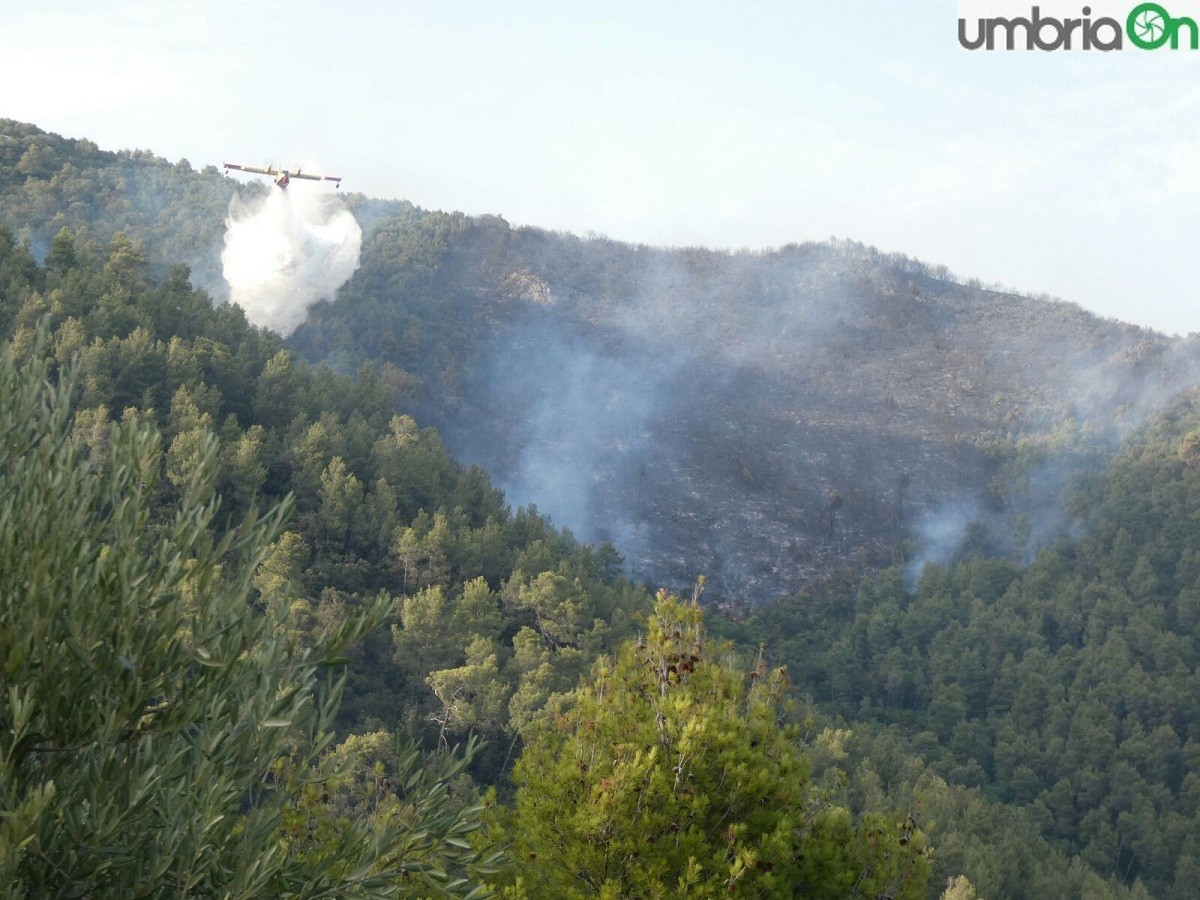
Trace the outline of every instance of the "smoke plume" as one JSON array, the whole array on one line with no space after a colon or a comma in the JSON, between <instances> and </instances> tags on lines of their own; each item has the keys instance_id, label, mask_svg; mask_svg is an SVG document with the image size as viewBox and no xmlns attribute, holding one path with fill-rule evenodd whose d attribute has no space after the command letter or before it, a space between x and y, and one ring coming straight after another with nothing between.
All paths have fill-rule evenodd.
<instances>
[{"instance_id":1,"label":"smoke plume","mask_svg":"<svg viewBox=\"0 0 1200 900\"><path fill-rule=\"evenodd\" d=\"M709 595L755 602L804 588L833 570L891 565L906 555L912 581L926 562L950 562L962 554L1005 555L1019 563L1079 527L1067 503L1079 475L1097 470L1128 433L1178 392L1200 381L1200 342L1180 341L1092 316L1074 305L1035 300L956 281L947 272L851 244L803 245L762 253L636 247L598 238L579 239L480 219L446 258L438 287L475 316L469 354L433 374L455 378L452 404L436 379L420 415L434 422L457 458L482 465L515 504L531 503L585 540L613 540L637 577L683 589L700 573L708 575Z\"/></svg>"},{"instance_id":2,"label":"smoke plume","mask_svg":"<svg viewBox=\"0 0 1200 900\"><path fill-rule=\"evenodd\" d=\"M359 266L362 232L352 213L334 195L294 187L288 190L272 189L264 200L248 205L235 197L230 203L222 262L224 277L230 288L231 300L243 309L249 321L287 337L305 320L309 306L333 296Z\"/></svg>"}]
</instances>

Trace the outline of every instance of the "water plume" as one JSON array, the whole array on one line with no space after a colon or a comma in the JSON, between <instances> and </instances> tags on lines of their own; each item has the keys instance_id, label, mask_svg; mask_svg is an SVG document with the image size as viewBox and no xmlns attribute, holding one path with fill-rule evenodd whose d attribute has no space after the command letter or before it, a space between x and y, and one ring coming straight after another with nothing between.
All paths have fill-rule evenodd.
<instances>
[{"instance_id":1,"label":"water plume","mask_svg":"<svg viewBox=\"0 0 1200 900\"><path fill-rule=\"evenodd\" d=\"M265 199L247 204L235 197L231 202L226 224L225 246L221 256L224 277L230 288L230 299L243 309L249 321L287 337L306 320L308 308L320 301L331 298L359 266L362 232L355 218L338 197L302 186L284 190L272 188Z\"/></svg>"}]
</instances>

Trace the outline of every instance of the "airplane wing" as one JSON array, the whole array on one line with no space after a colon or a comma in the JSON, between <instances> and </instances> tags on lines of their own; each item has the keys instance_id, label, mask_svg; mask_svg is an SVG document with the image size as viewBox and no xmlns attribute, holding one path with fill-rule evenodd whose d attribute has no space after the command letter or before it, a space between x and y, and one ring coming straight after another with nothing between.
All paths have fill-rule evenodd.
<instances>
[{"instance_id":1,"label":"airplane wing","mask_svg":"<svg viewBox=\"0 0 1200 900\"><path fill-rule=\"evenodd\" d=\"M279 175L279 170L272 167L263 168L248 166L244 166L237 164L223 163L223 168L228 169L242 171L255 174L261 174L271 176Z\"/></svg>"},{"instance_id":2,"label":"airplane wing","mask_svg":"<svg viewBox=\"0 0 1200 900\"><path fill-rule=\"evenodd\" d=\"M343 178L336 176L328 176L307 174L297 171L288 173L291 178L308 180L340 182Z\"/></svg>"}]
</instances>

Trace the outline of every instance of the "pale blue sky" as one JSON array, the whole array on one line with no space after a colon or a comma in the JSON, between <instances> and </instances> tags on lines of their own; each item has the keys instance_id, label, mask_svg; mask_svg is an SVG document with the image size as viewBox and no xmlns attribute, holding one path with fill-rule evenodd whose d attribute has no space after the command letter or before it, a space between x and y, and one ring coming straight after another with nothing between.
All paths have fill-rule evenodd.
<instances>
[{"instance_id":1,"label":"pale blue sky","mask_svg":"<svg viewBox=\"0 0 1200 900\"><path fill-rule=\"evenodd\" d=\"M0 114L112 148L137 147L195 164L306 162L345 177L345 188L434 208L503 214L509 221L660 244L762 247L835 236L851 238L1025 290L1056 294L1104 314L1176 332L1200 331L1200 294L1195 273L1200 235L1200 53L969 53L956 48L956 6L939 0L896 3L730 2L442 2L144 3L9 0L0 19Z\"/></svg>"}]
</instances>

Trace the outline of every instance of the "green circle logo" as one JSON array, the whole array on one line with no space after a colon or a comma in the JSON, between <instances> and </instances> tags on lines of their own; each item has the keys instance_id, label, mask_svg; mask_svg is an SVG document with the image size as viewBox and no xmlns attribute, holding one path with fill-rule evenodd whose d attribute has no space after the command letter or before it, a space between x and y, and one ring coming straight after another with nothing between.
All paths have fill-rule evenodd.
<instances>
[{"instance_id":1,"label":"green circle logo","mask_svg":"<svg viewBox=\"0 0 1200 900\"><path fill-rule=\"evenodd\" d=\"M1147 2L1135 7L1130 13L1126 22L1126 30L1131 41L1140 48L1150 50L1162 47L1171 36L1171 17L1167 10L1157 3Z\"/></svg>"}]
</instances>

